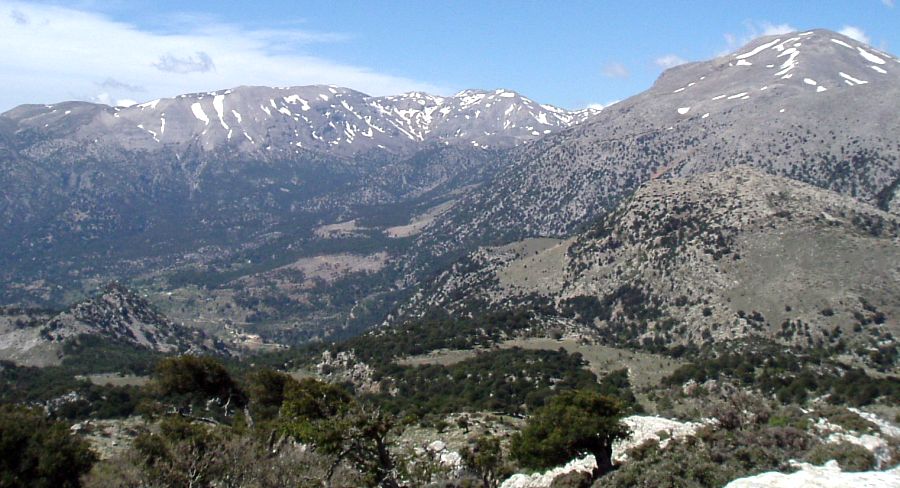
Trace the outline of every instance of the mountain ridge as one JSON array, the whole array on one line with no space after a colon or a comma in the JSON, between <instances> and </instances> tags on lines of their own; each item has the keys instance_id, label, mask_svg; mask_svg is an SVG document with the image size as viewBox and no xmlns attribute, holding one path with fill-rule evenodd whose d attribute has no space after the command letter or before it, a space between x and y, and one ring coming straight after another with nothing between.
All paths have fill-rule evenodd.
<instances>
[{"instance_id":1,"label":"mountain ridge","mask_svg":"<svg viewBox=\"0 0 900 488\"><path fill-rule=\"evenodd\" d=\"M374 97L352 89L328 85L310 85L290 87L245 86L208 92L200 92L153 100L123 108L87 102L65 102L48 105L25 105L9 110L0 116L17 125L17 132L29 131L49 137L64 136L69 142L101 140L113 131L123 147L153 151L164 145L179 147L194 143L207 152L224 147L246 154L266 151L274 147L312 150L350 157L370 152L409 153L418 143L465 144L475 147L509 147L581 122L600 111L593 109L570 111L539 103L510 90L464 90L447 98L420 92ZM102 140L107 146L114 141Z\"/></svg>"}]
</instances>

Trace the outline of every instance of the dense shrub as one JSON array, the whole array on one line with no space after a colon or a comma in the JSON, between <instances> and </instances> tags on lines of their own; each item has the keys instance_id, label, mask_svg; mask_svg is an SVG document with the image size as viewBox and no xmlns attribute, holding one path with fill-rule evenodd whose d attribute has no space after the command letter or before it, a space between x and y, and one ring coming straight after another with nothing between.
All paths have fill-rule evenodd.
<instances>
[{"instance_id":1,"label":"dense shrub","mask_svg":"<svg viewBox=\"0 0 900 488\"><path fill-rule=\"evenodd\" d=\"M831 460L837 461L843 471L868 471L874 469L875 465L875 459L873 454L868 450L861 446L846 442L832 444L828 443L817 445L806 454L805 459L806 461L816 465L822 465Z\"/></svg>"},{"instance_id":2,"label":"dense shrub","mask_svg":"<svg viewBox=\"0 0 900 488\"><path fill-rule=\"evenodd\" d=\"M900 384L895 377L871 377L863 369L853 368L815 355L815 351L808 353L782 349L774 345L762 346L744 346L739 351L706 351L689 364L682 366L665 379L664 383L670 385L680 385L692 380L699 383L726 378L736 380L745 386L757 388L766 393L773 394L784 404L802 403L812 396L829 395L829 401L835 404L847 404L855 406L867 405L881 399L888 403L900 403Z\"/></svg>"},{"instance_id":3,"label":"dense shrub","mask_svg":"<svg viewBox=\"0 0 900 488\"><path fill-rule=\"evenodd\" d=\"M696 436L672 442L663 450L656 443L633 450L628 463L598 481L595 486L623 488L636 486L671 487L700 487L719 488L734 479L762 472L789 468L786 460L802 458L804 453L817 443L808 433L790 427L782 428L755 424L743 429L729 430L701 429Z\"/></svg>"},{"instance_id":4,"label":"dense shrub","mask_svg":"<svg viewBox=\"0 0 900 488\"><path fill-rule=\"evenodd\" d=\"M21 407L4 405L0 407L0 487L11 487L63 488L80 486L80 476L89 471L96 459L86 442L70 433L68 426L60 422L48 419L42 411Z\"/></svg>"},{"instance_id":5,"label":"dense shrub","mask_svg":"<svg viewBox=\"0 0 900 488\"><path fill-rule=\"evenodd\" d=\"M445 413L470 410L488 410L506 413L520 414L544 404L546 399L561 391L575 389L599 389L595 375L584 368L586 363L579 354L569 354L565 351L527 350L513 348L480 353L473 358L451 365L428 365L412 367L395 365L383 368L383 374L393 379L391 383L397 394L381 394L376 400L391 411L424 415L428 413ZM621 395L628 398L630 391ZM609 385L610 392L616 385Z\"/></svg>"}]
</instances>

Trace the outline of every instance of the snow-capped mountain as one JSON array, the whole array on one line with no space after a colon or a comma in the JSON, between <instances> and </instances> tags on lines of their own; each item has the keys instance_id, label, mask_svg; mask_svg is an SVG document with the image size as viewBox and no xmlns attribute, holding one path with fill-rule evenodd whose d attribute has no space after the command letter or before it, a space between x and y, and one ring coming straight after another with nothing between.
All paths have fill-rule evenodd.
<instances>
[{"instance_id":1,"label":"snow-capped mountain","mask_svg":"<svg viewBox=\"0 0 900 488\"><path fill-rule=\"evenodd\" d=\"M842 193L891 211L900 211L900 148L895 137L900 131L900 61L897 57L826 29L759 38L735 52L708 61L685 64L664 72L650 90L608 107L587 122L514 150L510 164L486 185L457 206L459 214L449 212L420 238L443 248L529 236L564 236L610 209L645 181L666 176L689 176L744 164Z\"/></svg>"},{"instance_id":2,"label":"snow-capped mountain","mask_svg":"<svg viewBox=\"0 0 900 488\"><path fill-rule=\"evenodd\" d=\"M666 71L649 91L630 100L629 106L646 105L651 98L657 106L655 122L674 122L699 117L703 119L750 103L771 102L771 110L782 113L792 108L787 104L778 104L779 99L787 101L792 97L839 91L838 96L852 97L854 92L841 92L849 88L868 86L860 95L867 96L874 91L873 87L895 87L900 79L900 59L877 49L839 34L824 29L760 38L733 53L709 61L682 65ZM645 108L642 113L650 114Z\"/></svg>"},{"instance_id":3,"label":"snow-capped mountain","mask_svg":"<svg viewBox=\"0 0 900 488\"><path fill-rule=\"evenodd\" d=\"M466 90L448 98L419 93L380 97L328 85L284 88L247 87L154 100L125 108L81 102L21 106L0 115L0 186L6 188L0 201L0 244L0 280L14 284L24 277L59 275L51 281L70 283L110 266L130 269L119 276L173 262L220 257L279 237L294 250L305 239L314 239L313 226L362 213L381 214L378 206L392 205L399 224L426 203L475 187L505 163L497 152L567 128L598 114L595 109L571 112L538 103L509 90ZM4 290L16 295L16 286Z\"/></svg>"},{"instance_id":4,"label":"snow-capped mountain","mask_svg":"<svg viewBox=\"0 0 900 488\"><path fill-rule=\"evenodd\" d=\"M18 133L27 132L37 138L56 141L64 138L63 144L120 145L128 149L156 150L166 145L180 147L195 144L207 152L225 148L246 153L276 151L280 153L310 150L340 155L350 155L380 150L392 153L409 153L425 143L458 144L487 148L509 147L575 125L600 111L591 109L568 111L535 102L512 91L500 89L493 91L466 90L448 98L415 92L394 96L374 97L346 88L317 85L285 88L246 87L153 100L126 108L75 102L47 105L22 106L5 113L3 117L13 122Z\"/></svg>"}]
</instances>

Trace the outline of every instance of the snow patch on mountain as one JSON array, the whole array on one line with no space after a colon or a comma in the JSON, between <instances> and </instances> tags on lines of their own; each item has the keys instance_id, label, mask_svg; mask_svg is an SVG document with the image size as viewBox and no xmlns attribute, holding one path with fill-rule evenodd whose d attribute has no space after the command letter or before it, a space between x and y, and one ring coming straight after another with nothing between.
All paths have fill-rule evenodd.
<instances>
[{"instance_id":1,"label":"snow patch on mountain","mask_svg":"<svg viewBox=\"0 0 900 488\"><path fill-rule=\"evenodd\" d=\"M196 102L191 105L191 110L195 118L201 121L206 125L210 124L209 123L209 119L208 117L202 108L200 102Z\"/></svg>"}]
</instances>

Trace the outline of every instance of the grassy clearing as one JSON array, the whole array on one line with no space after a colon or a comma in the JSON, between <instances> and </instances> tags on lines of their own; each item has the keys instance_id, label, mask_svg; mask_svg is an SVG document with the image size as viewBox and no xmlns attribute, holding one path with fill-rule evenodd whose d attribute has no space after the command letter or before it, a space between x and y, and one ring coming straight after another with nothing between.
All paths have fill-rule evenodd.
<instances>
[{"instance_id":1,"label":"grassy clearing","mask_svg":"<svg viewBox=\"0 0 900 488\"><path fill-rule=\"evenodd\" d=\"M93 384L100 386L111 386L115 387L132 386L145 386L150 380L149 376L123 375L116 373L105 373L101 374L88 375L84 377Z\"/></svg>"},{"instance_id":2,"label":"grassy clearing","mask_svg":"<svg viewBox=\"0 0 900 488\"><path fill-rule=\"evenodd\" d=\"M630 380L635 388L639 389L658 385L664 377L668 376L685 362L659 355L600 345L588 344L581 344L573 340L558 340L538 338L507 340L497 347L505 349L516 347L529 350L557 350L561 348L570 353L580 353L589 364L590 371L600 377L608 372L628 367ZM396 361L400 364L410 366L436 364L445 366L454 364L473 357L477 354L478 350L438 350L422 355L412 356Z\"/></svg>"}]
</instances>

